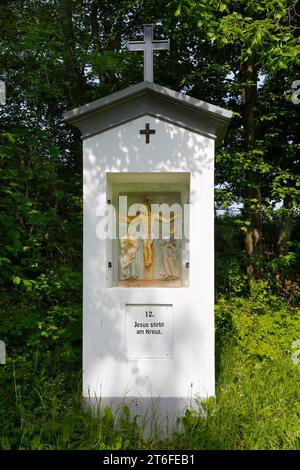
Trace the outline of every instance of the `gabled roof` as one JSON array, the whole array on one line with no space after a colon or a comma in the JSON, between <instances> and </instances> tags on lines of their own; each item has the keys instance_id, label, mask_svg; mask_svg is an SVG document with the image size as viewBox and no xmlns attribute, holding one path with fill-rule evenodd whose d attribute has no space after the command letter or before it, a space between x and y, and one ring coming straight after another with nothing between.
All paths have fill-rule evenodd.
<instances>
[{"instance_id":1,"label":"gabled roof","mask_svg":"<svg viewBox=\"0 0 300 470\"><path fill-rule=\"evenodd\" d=\"M94 101L64 113L64 120L70 124L80 129L83 140L114 127L118 126L144 115L149 115L201 134L217 139L217 143L221 143L232 115L231 111L225 109L174 91L148 81L144 81L108 96Z\"/></svg>"}]
</instances>

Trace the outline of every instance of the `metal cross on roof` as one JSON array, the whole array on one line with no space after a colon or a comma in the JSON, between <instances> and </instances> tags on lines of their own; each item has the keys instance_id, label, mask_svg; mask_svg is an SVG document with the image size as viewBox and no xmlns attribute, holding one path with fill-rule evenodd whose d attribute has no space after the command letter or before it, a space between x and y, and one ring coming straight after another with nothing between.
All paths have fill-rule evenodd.
<instances>
[{"instance_id":1,"label":"metal cross on roof","mask_svg":"<svg viewBox=\"0 0 300 470\"><path fill-rule=\"evenodd\" d=\"M153 40L153 24L145 24L144 27L144 41L129 41L127 46L130 51L144 51L144 80L147 81L153 82L153 50L170 50L170 40Z\"/></svg>"}]
</instances>

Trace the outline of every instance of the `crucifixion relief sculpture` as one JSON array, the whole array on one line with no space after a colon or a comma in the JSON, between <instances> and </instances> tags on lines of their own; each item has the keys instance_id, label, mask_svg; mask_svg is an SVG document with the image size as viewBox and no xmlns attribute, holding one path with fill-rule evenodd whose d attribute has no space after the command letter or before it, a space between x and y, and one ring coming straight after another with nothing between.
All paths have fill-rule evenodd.
<instances>
[{"instance_id":1,"label":"crucifixion relief sculpture","mask_svg":"<svg viewBox=\"0 0 300 470\"><path fill-rule=\"evenodd\" d=\"M151 201L147 196L139 206L136 216L119 215L119 219L128 223L127 234L126 238L120 240L121 254L120 258L121 276L125 279L137 279L139 271L143 270L142 278L148 280L154 279L153 265L154 251L154 241L159 239L160 243L156 245L159 252L160 265L159 276L164 279L179 279L179 275L177 270L175 261L178 251L178 246L174 240L175 232L175 226L174 221L182 216L178 214L169 217L165 217L159 212L157 213L151 209ZM169 228L169 238L166 240L162 240L155 231L155 223L161 223L168 224ZM142 266L138 261L138 250L141 245L143 247Z\"/></svg>"}]
</instances>

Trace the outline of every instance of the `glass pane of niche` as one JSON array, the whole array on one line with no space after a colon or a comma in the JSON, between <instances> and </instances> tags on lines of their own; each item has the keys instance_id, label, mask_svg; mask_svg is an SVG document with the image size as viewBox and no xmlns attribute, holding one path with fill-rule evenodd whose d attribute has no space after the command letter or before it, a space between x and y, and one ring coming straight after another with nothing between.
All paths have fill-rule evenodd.
<instances>
[{"instance_id":1,"label":"glass pane of niche","mask_svg":"<svg viewBox=\"0 0 300 470\"><path fill-rule=\"evenodd\" d=\"M108 286L131 287L183 287L188 286L188 235L189 187L190 174L185 173L108 173L107 180L108 198L111 202L116 214L116 238L108 243L107 253L112 262L107 264L111 266L111 272L108 276Z\"/></svg>"}]
</instances>

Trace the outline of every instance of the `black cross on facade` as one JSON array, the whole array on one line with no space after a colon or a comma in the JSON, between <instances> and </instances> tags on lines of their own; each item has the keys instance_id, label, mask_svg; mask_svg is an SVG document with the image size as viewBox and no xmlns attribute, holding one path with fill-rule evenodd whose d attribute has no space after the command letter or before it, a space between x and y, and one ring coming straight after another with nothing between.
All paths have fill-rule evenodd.
<instances>
[{"instance_id":1,"label":"black cross on facade","mask_svg":"<svg viewBox=\"0 0 300 470\"><path fill-rule=\"evenodd\" d=\"M153 129L150 129L150 127L149 123L146 123L145 125L145 129L140 130L140 134L143 135L145 135L146 138L145 143L148 144L150 143L150 134L154 134L157 132Z\"/></svg>"}]
</instances>

